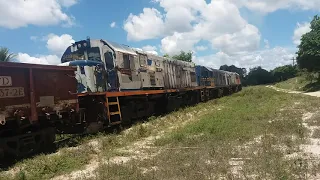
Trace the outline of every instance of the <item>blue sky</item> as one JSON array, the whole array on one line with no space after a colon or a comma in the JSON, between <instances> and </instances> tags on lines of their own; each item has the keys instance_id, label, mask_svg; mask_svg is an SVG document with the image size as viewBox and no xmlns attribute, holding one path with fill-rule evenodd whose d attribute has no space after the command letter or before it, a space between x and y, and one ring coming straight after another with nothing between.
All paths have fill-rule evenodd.
<instances>
[{"instance_id":1,"label":"blue sky","mask_svg":"<svg viewBox=\"0 0 320 180\"><path fill-rule=\"evenodd\" d=\"M309 23L320 8L320 2L316 0L210 0L110 0L20 0L0 0L0 46L6 46L13 52L17 54L17 60L29 63L57 64L64 50L71 42L81 40L89 36L93 39L104 39L126 44L132 47L140 48L151 53L156 53L160 55L167 53L173 55L182 50L194 52L194 61L199 64L211 66L216 68L223 64L234 65L248 68L260 65L268 70L277 66L291 63L301 36L310 30Z\"/></svg>"}]
</instances>

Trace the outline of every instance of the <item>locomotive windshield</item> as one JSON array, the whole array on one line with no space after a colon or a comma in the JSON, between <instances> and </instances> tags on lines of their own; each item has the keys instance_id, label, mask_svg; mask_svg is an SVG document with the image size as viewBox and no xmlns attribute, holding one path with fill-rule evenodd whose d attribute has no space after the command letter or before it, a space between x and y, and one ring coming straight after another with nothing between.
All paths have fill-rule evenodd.
<instances>
[{"instance_id":1,"label":"locomotive windshield","mask_svg":"<svg viewBox=\"0 0 320 180\"><path fill-rule=\"evenodd\" d=\"M73 45L68 47L61 59L61 61L62 63L71 61L80 60L88 60L97 61L101 61L101 58L100 51L99 47L92 47L88 46L86 42L80 42L82 41L78 42L77 42Z\"/></svg>"}]
</instances>

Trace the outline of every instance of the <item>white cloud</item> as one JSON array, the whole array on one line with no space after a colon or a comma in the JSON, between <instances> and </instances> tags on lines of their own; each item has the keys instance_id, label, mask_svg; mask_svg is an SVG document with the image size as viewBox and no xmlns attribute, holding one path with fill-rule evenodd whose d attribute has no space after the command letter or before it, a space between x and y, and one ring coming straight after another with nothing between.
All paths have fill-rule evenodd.
<instances>
[{"instance_id":1,"label":"white cloud","mask_svg":"<svg viewBox=\"0 0 320 180\"><path fill-rule=\"evenodd\" d=\"M259 31L255 26L248 24L244 27L244 28L237 32L230 34L225 34L217 37L212 40L212 42L213 48L217 49L228 54L231 54L246 51L254 51L258 49L259 48L260 40L260 36Z\"/></svg>"},{"instance_id":2,"label":"white cloud","mask_svg":"<svg viewBox=\"0 0 320 180\"><path fill-rule=\"evenodd\" d=\"M309 22L307 22L300 24L301 23L297 23L297 26L295 30L294 29L294 34L292 38L293 39L293 43L296 45L299 45L301 40L302 35L303 35L311 31L310 24Z\"/></svg>"},{"instance_id":3,"label":"white cloud","mask_svg":"<svg viewBox=\"0 0 320 180\"><path fill-rule=\"evenodd\" d=\"M272 69L279 66L290 64L292 63L292 57L295 57L295 50L293 47L292 49L280 47L276 47L271 49L266 49L258 51L248 52L243 52L231 55L226 54L222 52L219 52L212 55L199 57L194 58L195 63L215 68L219 68L220 66L225 64L230 65L234 65L240 67L247 68L247 69L259 66L268 70Z\"/></svg>"},{"instance_id":4,"label":"white cloud","mask_svg":"<svg viewBox=\"0 0 320 180\"><path fill-rule=\"evenodd\" d=\"M48 35L47 46L48 50L57 55L61 56L68 46L69 46L76 41L74 40L73 40L72 36L68 34L64 34L60 36L54 34L50 34Z\"/></svg>"},{"instance_id":5,"label":"white cloud","mask_svg":"<svg viewBox=\"0 0 320 180\"><path fill-rule=\"evenodd\" d=\"M183 7L189 9L193 9L198 10L202 9L206 6L206 2L201 0L173 0L175 1L169 0L154 0L154 2L159 3L161 7L162 7L167 11L172 10L170 9L175 9L177 7Z\"/></svg>"},{"instance_id":6,"label":"white cloud","mask_svg":"<svg viewBox=\"0 0 320 180\"><path fill-rule=\"evenodd\" d=\"M58 0L58 1L61 5L65 7L69 7L74 5L78 3L78 0Z\"/></svg>"},{"instance_id":7,"label":"white cloud","mask_svg":"<svg viewBox=\"0 0 320 180\"><path fill-rule=\"evenodd\" d=\"M142 40L154 38L160 36L163 32L164 26L163 17L161 13L157 10L153 8L144 8L142 13L138 15L136 15L130 14L126 21L124 25L124 29L128 32L128 40L133 40L137 41Z\"/></svg>"},{"instance_id":8,"label":"white cloud","mask_svg":"<svg viewBox=\"0 0 320 180\"><path fill-rule=\"evenodd\" d=\"M110 25L111 29L112 28L116 27L116 22L112 22Z\"/></svg>"},{"instance_id":9,"label":"white cloud","mask_svg":"<svg viewBox=\"0 0 320 180\"><path fill-rule=\"evenodd\" d=\"M228 0L238 5L238 7L245 7L253 11L259 12L262 13L269 13L282 9L288 9L293 10L291 9L306 10L320 10L320 1L318 0Z\"/></svg>"},{"instance_id":10,"label":"white cloud","mask_svg":"<svg viewBox=\"0 0 320 180\"><path fill-rule=\"evenodd\" d=\"M157 49L157 47L148 45L143 47L142 46L142 50L147 51L156 51Z\"/></svg>"},{"instance_id":11,"label":"white cloud","mask_svg":"<svg viewBox=\"0 0 320 180\"><path fill-rule=\"evenodd\" d=\"M169 10L166 14L164 23L165 22L164 26L166 27L165 34L169 33L178 32L186 32L192 30L193 26L192 28L191 22L195 21L196 19L196 17L194 13L188 9L184 7L180 6L176 6L175 8L169 9Z\"/></svg>"},{"instance_id":12,"label":"white cloud","mask_svg":"<svg viewBox=\"0 0 320 180\"><path fill-rule=\"evenodd\" d=\"M20 62L26 63L41 64L46 64L55 65L60 63L61 61L61 57L63 53L67 48L69 46L73 43L75 42L72 37L72 36L68 34L64 34L60 36L52 33L45 36L44 37L32 36L29 38L32 40L36 40L40 39L42 41L47 41L47 49L52 53L48 55L38 55L32 56L28 54L24 53L18 53L17 60Z\"/></svg>"},{"instance_id":13,"label":"white cloud","mask_svg":"<svg viewBox=\"0 0 320 180\"><path fill-rule=\"evenodd\" d=\"M206 46L197 46L194 48L198 51L204 51L208 49L208 47Z\"/></svg>"},{"instance_id":14,"label":"white cloud","mask_svg":"<svg viewBox=\"0 0 320 180\"><path fill-rule=\"evenodd\" d=\"M148 53L155 54L153 55L158 55L157 48L158 47L148 45L143 47L142 46L142 50Z\"/></svg>"},{"instance_id":15,"label":"white cloud","mask_svg":"<svg viewBox=\"0 0 320 180\"><path fill-rule=\"evenodd\" d=\"M125 24L125 29L128 34L128 39L136 41L157 38L161 38L161 47L160 51L171 55L179 53L181 50L188 51L199 51L204 50L208 47L196 46L200 42L207 42L211 43L211 48L219 52L208 56L202 56L194 55L194 62L200 64L218 68L222 65L226 64L231 65L233 64L240 67L249 68L260 66L269 70L279 66L292 63L292 57L295 57L295 48L290 48L278 47L270 48L269 40L263 39L264 47L260 50L261 36L258 28L253 25L248 23L241 15L239 9L241 7L246 7L251 10L257 11L260 13L267 13L275 11L279 9L294 8L304 9L320 7L320 2L313 0L309 1L297 0L232 0L213 0L209 2L202 0L152 0L163 8L163 13L156 9L145 8L141 14L137 15L130 14ZM304 32L307 30L298 30ZM154 31L150 32L151 28Z\"/></svg>"},{"instance_id":16,"label":"white cloud","mask_svg":"<svg viewBox=\"0 0 320 180\"><path fill-rule=\"evenodd\" d=\"M46 64L55 65L60 63L60 58L58 56L54 55L38 55L35 57L30 56L29 54L23 53L18 53L17 58L18 61L24 63L41 64Z\"/></svg>"},{"instance_id":17,"label":"white cloud","mask_svg":"<svg viewBox=\"0 0 320 180\"><path fill-rule=\"evenodd\" d=\"M40 26L55 25L60 24L69 25L69 26L73 24L73 17L68 16L67 14L62 11L62 6L69 6L73 5L78 1L74 0L0 0L0 27L3 27L13 29L23 27L30 25L36 25Z\"/></svg>"},{"instance_id":18,"label":"white cloud","mask_svg":"<svg viewBox=\"0 0 320 180\"><path fill-rule=\"evenodd\" d=\"M178 53L182 50L187 51L193 51L196 49L195 45L202 40L210 42L213 48L229 54L244 51L250 51L255 50L259 47L260 39L260 34L258 29L254 26L250 24L243 18L241 16L237 6L227 1L217 0L208 3L204 0L174 0L155 0L154 2L159 3L164 10L163 14L159 11L155 9L145 8L141 14L137 15L130 14L130 15L125 23L124 29L127 31L129 40L143 40L157 38L162 38L161 43L161 52L170 54L171 55Z\"/></svg>"},{"instance_id":19,"label":"white cloud","mask_svg":"<svg viewBox=\"0 0 320 180\"><path fill-rule=\"evenodd\" d=\"M161 42L161 52L164 53L168 53L169 55L173 55L179 53L181 50L186 51L190 51L192 50L194 45L199 41L199 39L193 38L190 33L179 33L175 32L172 36L168 36L162 39Z\"/></svg>"}]
</instances>

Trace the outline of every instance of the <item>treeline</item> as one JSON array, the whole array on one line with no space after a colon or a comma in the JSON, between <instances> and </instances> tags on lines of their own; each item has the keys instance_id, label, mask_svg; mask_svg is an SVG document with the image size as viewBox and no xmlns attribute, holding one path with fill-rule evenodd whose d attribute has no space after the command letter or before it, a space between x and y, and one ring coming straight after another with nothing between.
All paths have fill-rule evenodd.
<instances>
[{"instance_id":1,"label":"treeline","mask_svg":"<svg viewBox=\"0 0 320 180\"><path fill-rule=\"evenodd\" d=\"M297 76L299 74L299 70L297 66L287 65L279 67L276 68L270 71L268 71L259 66L254 68L250 68L249 72L244 68L239 68L233 65L229 66L228 65L224 65L220 67L220 70L230 71L231 72L235 72L239 74L241 78L241 81L244 86L254 85L269 84L277 82L284 81Z\"/></svg>"}]
</instances>

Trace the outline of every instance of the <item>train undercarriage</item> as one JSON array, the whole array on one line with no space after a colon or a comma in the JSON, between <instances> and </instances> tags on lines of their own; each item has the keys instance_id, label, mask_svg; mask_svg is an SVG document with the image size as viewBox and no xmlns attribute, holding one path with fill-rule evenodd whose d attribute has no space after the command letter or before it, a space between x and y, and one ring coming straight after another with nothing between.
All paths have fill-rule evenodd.
<instances>
[{"instance_id":1,"label":"train undercarriage","mask_svg":"<svg viewBox=\"0 0 320 180\"><path fill-rule=\"evenodd\" d=\"M66 114L66 118L53 120L55 119L53 117L49 123L42 123L26 126L16 126L15 129L10 132L5 132L9 128L4 128L0 129L0 157L6 156L8 154L18 157L22 157L33 153L42 151L54 146L54 143L56 134L90 134L105 130L107 128L119 125L131 125L133 120L143 119L152 116L156 116L176 110L182 107L190 106L213 99L232 94L241 90L241 85L229 87L205 88L178 92L157 94L132 96L106 97L104 94L83 96L78 99L80 109L78 114Z\"/></svg>"}]
</instances>

